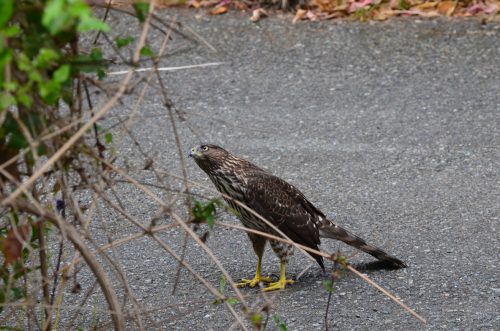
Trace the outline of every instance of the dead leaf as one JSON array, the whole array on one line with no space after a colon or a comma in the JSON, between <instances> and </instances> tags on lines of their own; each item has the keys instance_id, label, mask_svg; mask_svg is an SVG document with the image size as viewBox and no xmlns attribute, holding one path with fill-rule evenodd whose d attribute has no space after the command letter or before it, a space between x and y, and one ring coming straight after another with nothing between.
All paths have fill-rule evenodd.
<instances>
[{"instance_id":1,"label":"dead leaf","mask_svg":"<svg viewBox=\"0 0 500 331\"><path fill-rule=\"evenodd\" d=\"M439 3L434 1L428 2L427 1L412 7L412 9L417 10L425 10L433 8Z\"/></svg>"},{"instance_id":2,"label":"dead leaf","mask_svg":"<svg viewBox=\"0 0 500 331\"><path fill-rule=\"evenodd\" d=\"M18 226L14 229L12 229L8 232L6 237L3 239L1 244L4 257L4 267L16 261L21 255L23 244L28 238L31 229L30 225L25 225L21 226Z\"/></svg>"},{"instance_id":3,"label":"dead leaf","mask_svg":"<svg viewBox=\"0 0 500 331\"><path fill-rule=\"evenodd\" d=\"M192 0L188 2L188 6L192 7L196 9L199 9L201 6L201 2L196 0Z\"/></svg>"},{"instance_id":4,"label":"dead leaf","mask_svg":"<svg viewBox=\"0 0 500 331\"><path fill-rule=\"evenodd\" d=\"M388 11L376 10L375 9L373 19L379 21L383 21L388 19Z\"/></svg>"},{"instance_id":5,"label":"dead leaf","mask_svg":"<svg viewBox=\"0 0 500 331\"><path fill-rule=\"evenodd\" d=\"M253 10L252 15L250 19L252 22L256 22L260 20L263 17L268 16L267 12L262 8L258 8L258 9Z\"/></svg>"},{"instance_id":6,"label":"dead leaf","mask_svg":"<svg viewBox=\"0 0 500 331\"><path fill-rule=\"evenodd\" d=\"M345 2L340 3L336 0L312 0L311 2L313 6L317 6L319 9L319 11L324 12L331 13L335 11L344 10L348 9L348 4Z\"/></svg>"},{"instance_id":7,"label":"dead leaf","mask_svg":"<svg viewBox=\"0 0 500 331\"><path fill-rule=\"evenodd\" d=\"M453 1L443 1L438 4L437 9L440 14L448 16L451 16L455 10L456 6L457 3Z\"/></svg>"},{"instance_id":8,"label":"dead leaf","mask_svg":"<svg viewBox=\"0 0 500 331\"><path fill-rule=\"evenodd\" d=\"M480 13L490 14L494 14L495 13L499 10L498 5L494 4L495 3L486 5L482 3L476 3L478 4L474 4L467 8L467 13L471 14L472 15L476 15Z\"/></svg>"},{"instance_id":9,"label":"dead leaf","mask_svg":"<svg viewBox=\"0 0 500 331\"><path fill-rule=\"evenodd\" d=\"M305 16L307 12L306 10L302 9L298 9L295 16L294 17L292 21L294 23L295 23L300 20L302 20Z\"/></svg>"},{"instance_id":10,"label":"dead leaf","mask_svg":"<svg viewBox=\"0 0 500 331\"><path fill-rule=\"evenodd\" d=\"M316 14L309 10L308 10L305 16L311 21L317 21L318 19L317 15Z\"/></svg>"},{"instance_id":11,"label":"dead leaf","mask_svg":"<svg viewBox=\"0 0 500 331\"><path fill-rule=\"evenodd\" d=\"M218 15L226 13L228 10L229 9L225 6L223 6L215 8L210 11L210 14L214 15Z\"/></svg>"},{"instance_id":12,"label":"dead leaf","mask_svg":"<svg viewBox=\"0 0 500 331\"><path fill-rule=\"evenodd\" d=\"M372 2L372 0L363 0L359 1L356 1L352 3L349 9L350 12L353 12L359 9L365 8L367 9L371 6Z\"/></svg>"},{"instance_id":13,"label":"dead leaf","mask_svg":"<svg viewBox=\"0 0 500 331\"><path fill-rule=\"evenodd\" d=\"M390 4L389 3L385 3L380 6L379 9L374 11L374 19L379 21L383 21L387 19L391 16L394 16L394 12Z\"/></svg>"},{"instance_id":14,"label":"dead leaf","mask_svg":"<svg viewBox=\"0 0 500 331\"><path fill-rule=\"evenodd\" d=\"M400 0L390 0L389 3L389 7L392 9L400 9Z\"/></svg>"}]
</instances>

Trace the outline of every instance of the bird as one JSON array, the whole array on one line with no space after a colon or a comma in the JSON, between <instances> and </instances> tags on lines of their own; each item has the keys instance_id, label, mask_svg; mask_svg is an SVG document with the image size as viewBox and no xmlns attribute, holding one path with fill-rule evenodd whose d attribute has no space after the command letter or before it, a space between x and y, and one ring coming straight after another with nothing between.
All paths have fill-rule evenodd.
<instances>
[{"instance_id":1,"label":"bird","mask_svg":"<svg viewBox=\"0 0 500 331\"><path fill-rule=\"evenodd\" d=\"M406 263L375 246L369 244L363 239L351 233L326 217L324 213L312 204L301 191L291 184L250 162L229 152L223 148L212 144L202 144L191 149L189 155L195 162L209 177L219 192L223 193L224 200L235 213L245 227L280 237L279 232L249 210L240 205L243 204L267 220L295 243L317 250L322 238L336 239L356 248L373 256L388 266L394 268L400 268L407 267ZM294 280L286 278L286 266L290 257L293 253L293 245L276 240L268 239L255 233L247 232L257 258L256 273L252 279L243 278L237 285L241 287L246 286L255 287L261 282L268 285L262 289L266 291L280 290L285 288L287 284L293 284ZM280 258L280 273L278 282L272 282L271 277L262 276L261 270L264 251L268 241L275 254ZM324 272L325 269L323 256L308 252L316 261Z\"/></svg>"}]
</instances>

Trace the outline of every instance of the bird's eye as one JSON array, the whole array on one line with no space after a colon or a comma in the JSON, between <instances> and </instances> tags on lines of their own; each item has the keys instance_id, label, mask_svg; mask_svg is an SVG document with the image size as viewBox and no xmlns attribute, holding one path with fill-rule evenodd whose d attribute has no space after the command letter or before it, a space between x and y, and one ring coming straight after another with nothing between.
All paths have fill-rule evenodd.
<instances>
[{"instance_id":1,"label":"bird's eye","mask_svg":"<svg viewBox=\"0 0 500 331\"><path fill-rule=\"evenodd\" d=\"M209 149L208 146L202 146L202 151L207 151Z\"/></svg>"}]
</instances>

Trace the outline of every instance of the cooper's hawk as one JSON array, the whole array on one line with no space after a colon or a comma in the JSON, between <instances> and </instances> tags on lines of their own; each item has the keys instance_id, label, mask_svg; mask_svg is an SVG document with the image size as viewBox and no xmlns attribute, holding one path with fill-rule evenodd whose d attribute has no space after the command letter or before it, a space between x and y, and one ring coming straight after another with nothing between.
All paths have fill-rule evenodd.
<instances>
[{"instance_id":1,"label":"cooper's hawk","mask_svg":"<svg viewBox=\"0 0 500 331\"><path fill-rule=\"evenodd\" d=\"M318 209L294 186L247 161L230 153L219 146L207 144L192 148L190 154L201 169L206 172L219 191L230 197L225 199L229 206L234 209L245 227L280 236L275 230L261 219L233 201L239 201L265 218L296 243L318 250L320 237L338 239L371 255L393 267L399 268L407 266L404 262L388 254L379 248L368 244L361 238L347 231L330 220ZM292 245L269 239L272 249L280 259L280 277L278 282L272 283L270 278L261 276L261 263L267 239L256 234L248 233L258 259L256 272L253 279L243 279L239 286L247 285L254 287L260 282L271 283L264 290L269 291L283 288L294 281L286 279L285 269L288 258L293 252ZM324 270L323 257L310 253L322 268Z\"/></svg>"}]
</instances>

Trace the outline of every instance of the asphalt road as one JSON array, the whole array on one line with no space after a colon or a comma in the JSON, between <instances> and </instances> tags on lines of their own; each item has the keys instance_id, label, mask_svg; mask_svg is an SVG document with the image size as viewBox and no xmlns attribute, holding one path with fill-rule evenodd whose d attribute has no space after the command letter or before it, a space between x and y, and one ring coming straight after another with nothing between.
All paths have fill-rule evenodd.
<instances>
[{"instance_id":1,"label":"asphalt road","mask_svg":"<svg viewBox=\"0 0 500 331\"><path fill-rule=\"evenodd\" d=\"M173 35L168 55L159 66L179 66L223 61L224 65L163 73L170 97L178 109L185 113L186 121L177 123L184 151L202 141L214 143L247 158L296 185L322 211L362 237L408 262L408 269L365 271L368 276L395 294L429 321L426 327L356 276L347 273L335 283L328 319L331 330L500 330L499 214L500 206L500 26L482 25L478 21L395 19L384 23L334 22L291 24L291 17L274 17L253 25L245 14L233 13L212 18L202 12L169 10L161 15L173 17L201 35L216 51ZM213 297L185 271L176 293L171 295L176 269L175 261L150 240L142 239L116 249L135 296L143 307L151 310L144 319L149 328L187 330L227 329L234 320L222 306L205 303ZM324 317L327 297L320 268L313 264L298 281L281 293L273 293L272 315L278 315L290 330L325 329ZM171 128L159 90L149 90L140 108L141 118L133 123L132 131L160 170L181 174ZM244 233L217 227L206 242L235 279L253 275L256 259ZM148 224L156 209L153 202L137 190L125 186L118 188L131 213ZM190 241L185 259L216 287L222 274L201 250ZM118 143L118 155L130 165L140 167L145 161L129 138ZM137 229L111 213L106 228L114 239L134 233ZM112 27L122 35L138 35L139 28L130 20L111 16ZM311 261L296 253L288 269L289 276L297 276ZM160 235L179 253L183 235L174 229ZM278 259L269 251L265 254L264 273L278 273ZM328 252L354 253L345 245L326 240L321 248ZM188 159L189 178L210 185L206 176ZM106 120L128 113L137 96L130 96ZM373 258L360 253L351 257L351 263L361 268ZM257 289L243 289L251 303L263 301ZM155 182L154 174L146 171L136 173L138 178ZM92 284L83 271L79 278L84 288ZM150 42L155 49L163 41L158 33ZM214 193L194 187L192 191L214 197ZM236 223L232 216L226 215L221 219ZM156 191L166 199L171 195L160 190ZM272 319L268 325L277 330Z\"/></svg>"}]
</instances>

